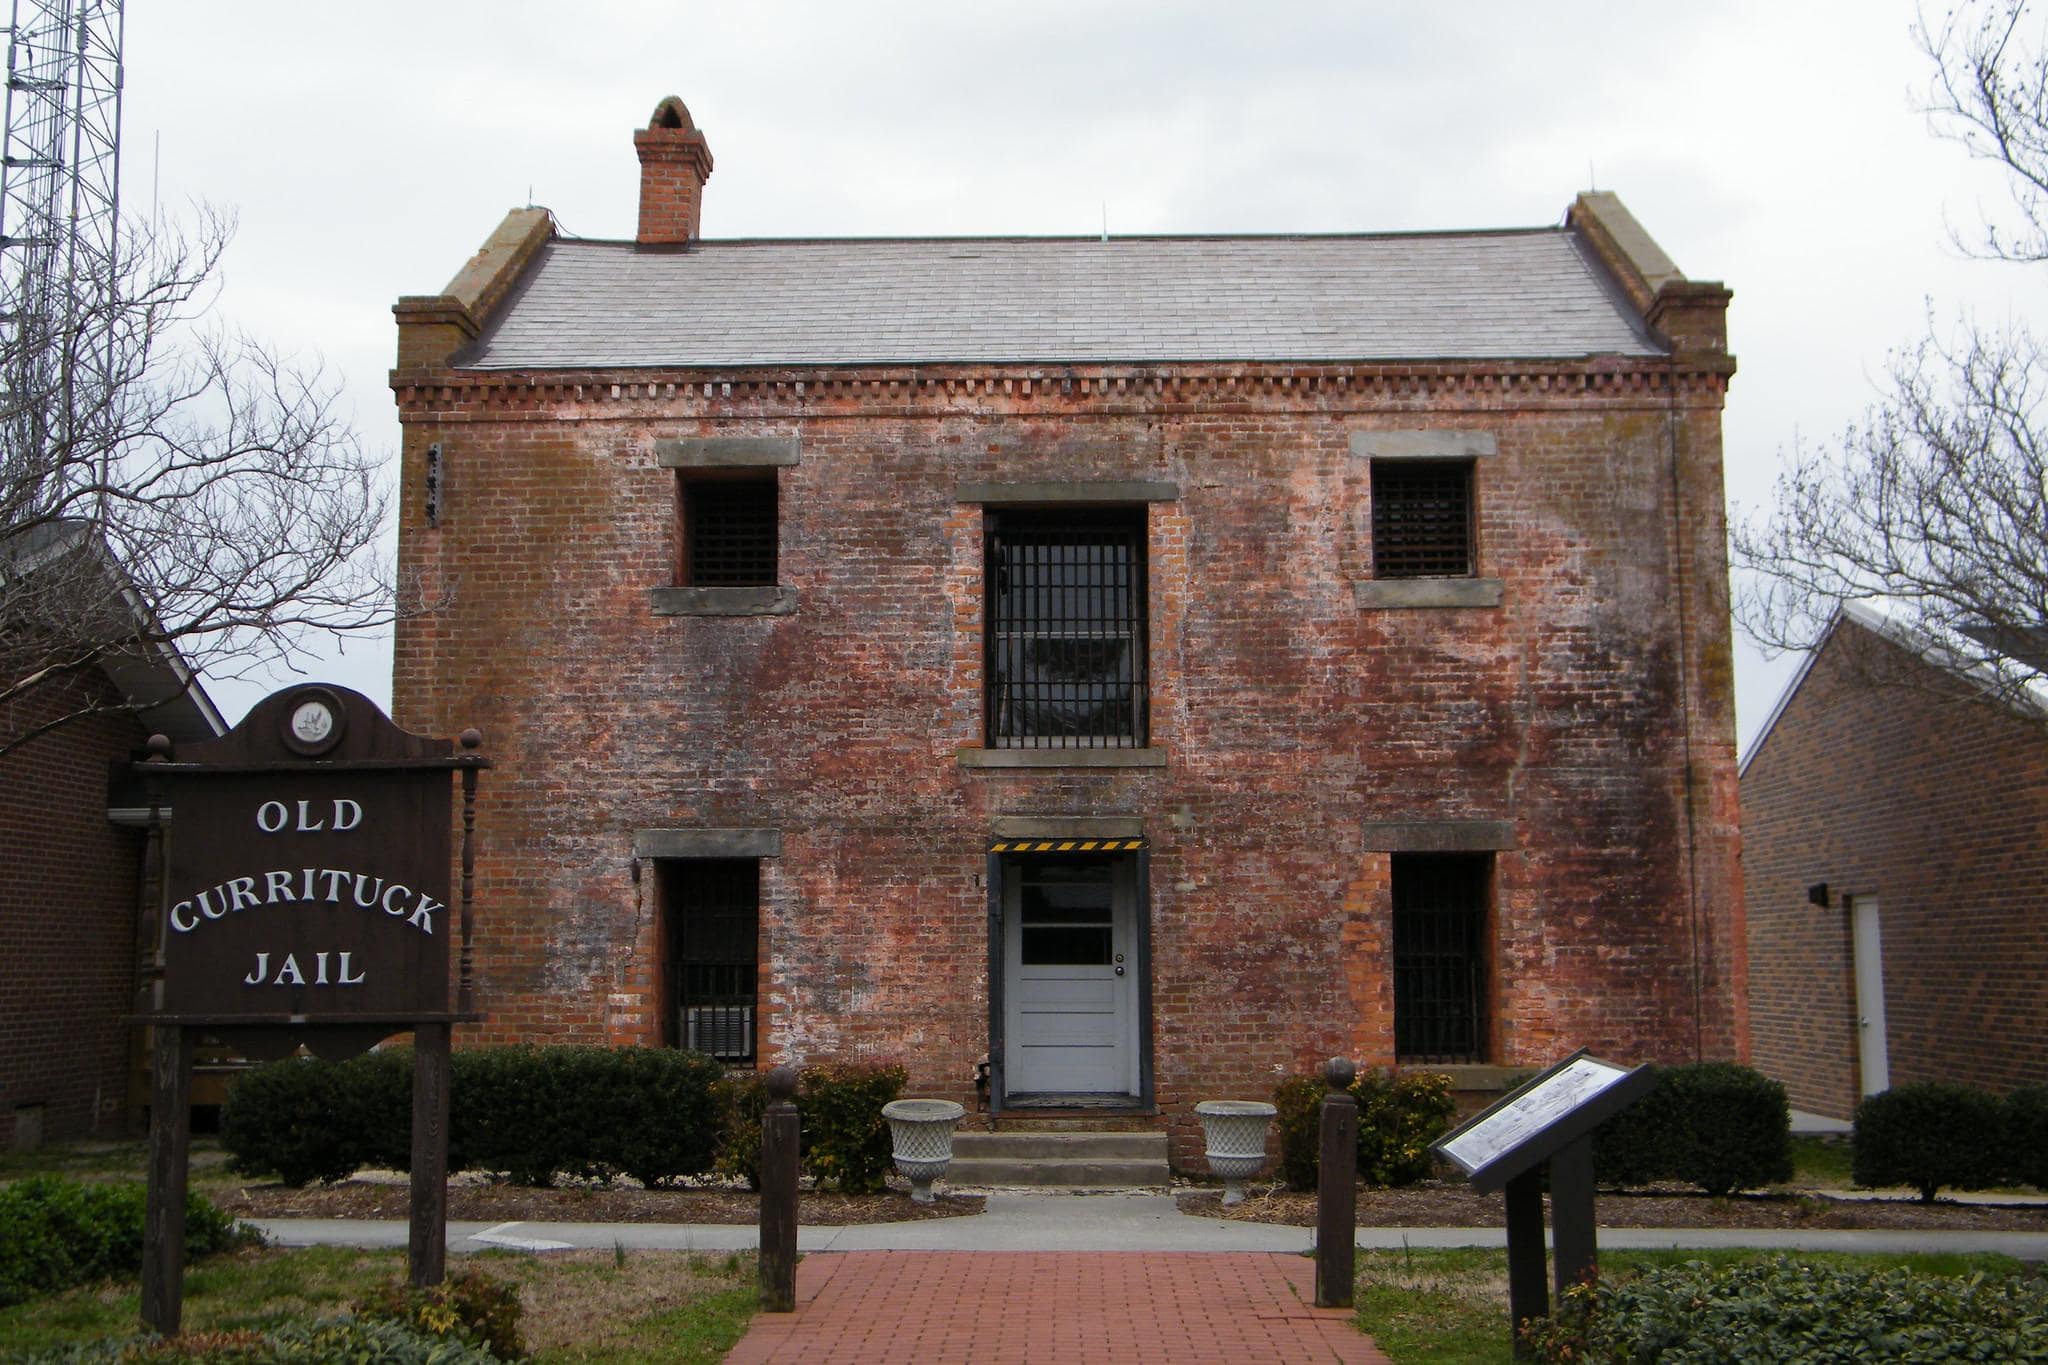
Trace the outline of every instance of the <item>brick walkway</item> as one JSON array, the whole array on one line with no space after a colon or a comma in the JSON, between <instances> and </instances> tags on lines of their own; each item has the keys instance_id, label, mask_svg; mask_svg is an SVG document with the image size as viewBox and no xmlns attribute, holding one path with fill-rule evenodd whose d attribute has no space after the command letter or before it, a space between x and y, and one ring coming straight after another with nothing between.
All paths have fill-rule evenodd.
<instances>
[{"instance_id":1,"label":"brick walkway","mask_svg":"<svg viewBox=\"0 0 2048 1365\"><path fill-rule=\"evenodd\" d=\"M758 1314L727 1365L791 1362L832 1365L922 1360L990 1365L1043 1361L1192 1362L1352 1362L1385 1365L1387 1358L1351 1326L1350 1310L1312 1308L1314 1268L1310 1259L1293 1255L1196 1253L854 1252L807 1255L798 1266L795 1314Z\"/></svg>"}]
</instances>

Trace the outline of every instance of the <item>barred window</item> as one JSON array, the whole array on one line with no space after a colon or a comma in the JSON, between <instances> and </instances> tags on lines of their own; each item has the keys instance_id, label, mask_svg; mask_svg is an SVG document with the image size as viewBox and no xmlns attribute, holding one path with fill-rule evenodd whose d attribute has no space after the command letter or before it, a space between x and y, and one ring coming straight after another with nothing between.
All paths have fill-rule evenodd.
<instances>
[{"instance_id":1,"label":"barred window","mask_svg":"<svg viewBox=\"0 0 2048 1365\"><path fill-rule=\"evenodd\" d=\"M669 954L670 998L675 1009L673 1043L734 1064L751 1064L756 1058L757 954L759 927L759 862L755 859L665 859L661 864Z\"/></svg>"},{"instance_id":2,"label":"barred window","mask_svg":"<svg viewBox=\"0 0 2048 1365\"><path fill-rule=\"evenodd\" d=\"M680 486L684 535L684 583L693 587L766 586L777 582L777 486L773 479L684 479Z\"/></svg>"},{"instance_id":3,"label":"barred window","mask_svg":"<svg viewBox=\"0 0 2048 1365\"><path fill-rule=\"evenodd\" d=\"M1395 1045L1398 1062L1443 1064L1484 1061L1487 1041L1487 958L1485 943L1492 861L1488 854L1394 854L1391 860L1393 915Z\"/></svg>"},{"instance_id":4,"label":"barred window","mask_svg":"<svg viewBox=\"0 0 2048 1365\"><path fill-rule=\"evenodd\" d=\"M1472 461L1374 461L1371 473L1373 572L1376 578L1458 577L1474 574L1472 495Z\"/></svg>"},{"instance_id":5,"label":"barred window","mask_svg":"<svg viewBox=\"0 0 2048 1365\"><path fill-rule=\"evenodd\" d=\"M986 741L989 747L1060 748L1143 748L1147 741L1147 595L1144 510L993 511L989 516L986 540L985 695Z\"/></svg>"}]
</instances>

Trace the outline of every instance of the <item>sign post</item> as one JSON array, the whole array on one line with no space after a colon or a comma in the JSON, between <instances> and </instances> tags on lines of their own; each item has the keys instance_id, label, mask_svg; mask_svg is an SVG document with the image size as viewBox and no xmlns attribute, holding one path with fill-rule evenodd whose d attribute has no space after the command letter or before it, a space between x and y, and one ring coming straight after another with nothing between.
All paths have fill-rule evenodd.
<instances>
[{"instance_id":1,"label":"sign post","mask_svg":"<svg viewBox=\"0 0 2048 1365\"><path fill-rule=\"evenodd\" d=\"M169 740L154 735L139 769L150 787L152 810L174 812L153 953L157 973L139 1020L155 1029L151 1171L143 1298L144 1323L164 1335L177 1333L181 1312L188 1089L193 1033L204 1032L256 1060L275 1060L303 1047L330 1061L357 1055L395 1032L415 1034L411 1271L416 1286L439 1282L444 1272L450 1034L453 1023L474 1021L471 956L474 808L481 737L471 729L457 742L416 735L395 726L368 698L342 687L302 684L262 700L229 734L172 753ZM462 894L450 898L450 775L462 776Z\"/></svg>"},{"instance_id":2,"label":"sign post","mask_svg":"<svg viewBox=\"0 0 2048 1365\"><path fill-rule=\"evenodd\" d=\"M1626 1068L1592 1058L1583 1048L1513 1091L1438 1140L1431 1149L1460 1167L1477 1191L1503 1190L1506 1206L1511 1329L1516 1355L1524 1355L1520 1325L1549 1313L1542 1195L1544 1167L1549 1166L1556 1283L1559 1292L1597 1271L1591 1134L1598 1126L1639 1099L1655 1082L1649 1066Z\"/></svg>"}]
</instances>

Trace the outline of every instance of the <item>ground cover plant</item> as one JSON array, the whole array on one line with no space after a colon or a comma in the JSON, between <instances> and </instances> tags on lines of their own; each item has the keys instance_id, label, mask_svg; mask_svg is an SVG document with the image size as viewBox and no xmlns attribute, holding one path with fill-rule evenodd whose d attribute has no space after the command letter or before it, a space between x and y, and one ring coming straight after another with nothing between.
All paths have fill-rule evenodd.
<instances>
[{"instance_id":1,"label":"ground cover plant","mask_svg":"<svg viewBox=\"0 0 2048 1365\"><path fill-rule=\"evenodd\" d=\"M1496 1249L1361 1251L1356 1300L1356 1322L1397 1365L1450 1362L1507 1365L1513 1358L1509 1332L1506 1252ZM1945 1255L1879 1256L1815 1253L1789 1259L1819 1279L1903 1273L1931 1283L1920 1290L1931 1302L1985 1293L1970 1286L2009 1286L2018 1301L2048 1292L2039 1268L1996 1255ZM1681 1272L1689 1261L1705 1268L1687 1275L1730 1276L1733 1283L1753 1284L1778 1258L1764 1251L1688 1251L1603 1252L1600 1267L1609 1280L1631 1284L1653 1274ZM1661 1360L1819 1359L1799 1354L1727 1354L1690 1357L1667 1350L1663 1353L1558 1356L1576 1361ZM2023 1360L2048 1358L1995 1354L1916 1358ZM1898 1359L1902 1357L1877 1352L1840 1359Z\"/></svg>"},{"instance_id":2,"label":"ground cover plant","mask_svg":"<svg viewBox=\"0 0 2048 1365\"><path fill-rule=\"evenodd\" d=\"M0 1308L89 1281L139 1273L142 1262L147 1187L136 1181L87 1182L54 1175L37 1175L0 1187ZM251 1241L253 1235L195 1191L186 1201L185 1250L187 1262Z\"/></svg>"},{"instance_id":3,"label":"ground cover plant","mask_svg":"<svg viewBox=\"0 0 2048 1365\"><path fill-rule=\"evenodd\" d=\"M529 1358L544 1365L573 1362L691 1365L720 1360L745 1331L757 1294L751 1253L710 1256L678 1252L585 1251L528 1255L486 1252L451 1267L457 1275L475 1271L518 1295L517 1333ZM449 1314L418 1311L433 1299L393 1287L406 1273L403 1253L324 1247L287 1250L247 1249L197 1265L186 1276L184 1324L188 1334L238 1335L311 1331L313 1323L384 1312L453 1334L429 1337L447 1362L498 1359L493 1355L468 1355L453 1324L476 1316L503 1326L503 1299L491 1292L451 1290ZM138 1288L132 1278L84 1286L0 1310L0 1361L10 1365L44 1352L88 1349L89 1342L131 1340L139 1314ZM337 1358L402 1362L412 1355L367 1352Z\"/></svg>"}]
</instances>

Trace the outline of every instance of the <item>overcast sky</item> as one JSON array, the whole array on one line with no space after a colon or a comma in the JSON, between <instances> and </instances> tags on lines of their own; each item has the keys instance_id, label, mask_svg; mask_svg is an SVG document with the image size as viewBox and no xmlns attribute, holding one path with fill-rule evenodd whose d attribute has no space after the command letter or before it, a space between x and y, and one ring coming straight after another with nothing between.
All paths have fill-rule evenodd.
<instances>
[{"instance_id":1,"label":"overcast sky","mask_svg":"<svg viewBox=\"0 0 2048 1365\"><path fill-rule=\"evenodd\" d=\"M307 5L264 0L128 0L123 189L127 209L177 216L201 199L239 214L220 306L229 318L281 348L325 360L370 448L396 457L399 429L387 384L398 295L437 292L511 207L536 202L576 235L617 239L633 234L639 173L629 137L667 93L683 97L715 154L702 222L706 237L1096 233L1198 233L1436 229L1554 224L1580 189L1614 190L1687 275L1731 286L1730 340L1739 363L1726 410L1727 485L1737 510L1766 503L1778 461L1794 441L1829 442L1876 397L1889 351L1966 311L1989 323L2032 310L2042 275L1963 259L1948 238L2004 205L2003 181L1928 133L1914 101L1928 74L1909 37L1915 8L1898 0L1750 3L1259 4L1122 0L985 5L959 0L739 4L434 0ZM1739 645L1738 706L1745 742L1766 716L1790 668ZM325 674L389 703L389 641L357 642ZM232 719L275 684L214 688Z\"/></svg>"}]
</instances>

